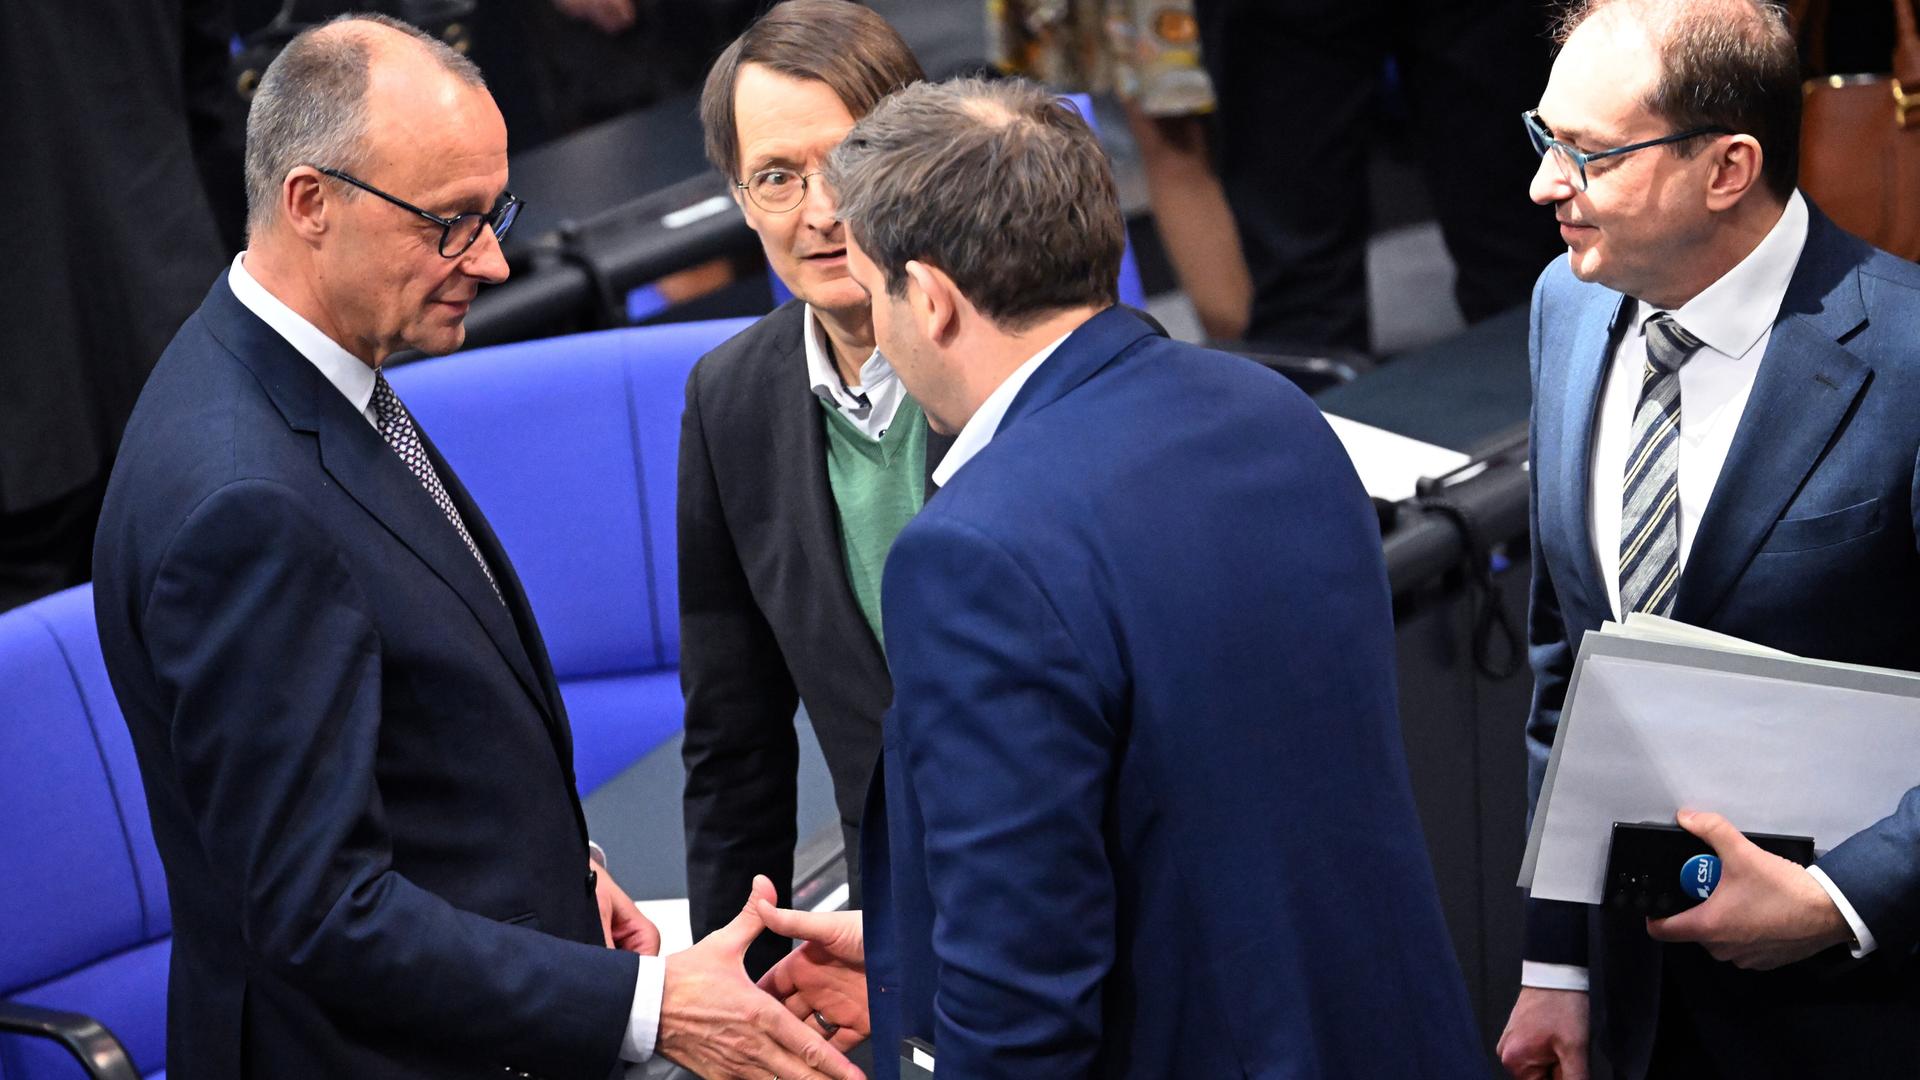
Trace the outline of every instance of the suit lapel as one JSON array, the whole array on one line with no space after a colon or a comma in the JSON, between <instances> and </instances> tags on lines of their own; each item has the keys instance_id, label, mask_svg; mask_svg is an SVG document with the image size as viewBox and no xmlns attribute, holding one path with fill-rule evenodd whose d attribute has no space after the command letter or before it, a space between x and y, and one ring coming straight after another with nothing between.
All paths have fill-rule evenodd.
<instances>
[{"instance_id":1,"label":"suit lapel","mask_svg":"<svg viewBox=\"0 0 1920 1080\"><path fill-rule=\"evenodd\" d=\"M792 333L784 335L780 347L787 353L780 364L771 413L776 426L771 443L775 448L800 447L798 455L781 455L784 474L777 482L783 490L794 494L787 502L800 549L813 572L808 579L822 584L819 594L795 598L802 606L825 605L833 625L843 628L847 646L865 650L872 667L885 679L883 653L854 596L841 544L838 518L827 467L827 439L823 407L810 386L803 341L804 325L797 322Z\"/></svg>"},{"instance_id":2,"label":"suit lapel","mask_svg":"<svg viewBox=\"0 0 1920 1080\"><path fill-rule=\"evenodd\" d=\"M1560 406L1565 410L1562 424L1564 447L1550 458L1559 464L1558 488L1563 497L1555 502L1571 512L1560 521L1570 533L1566 549L1584 553L1577 568L1584 596L1593 598L1595 607L1604 611L1608 605L1605 581L1588 523L1592 520L1592 449L1602 393L1615 340L1634 303L1623 295L1607 289L1594 295L1581 317L1567 357L1565 392Z\"/></svg>"},{"instance_id":3,"label":"suit lapel","mask_svg":"<svg viewBox=\"0 0 1920 1080\"><path fill-rule=\"evenodd\" d=\"M351 497L391 532L460 597L545 714L551 708L518 641L511 616L487 582L464 543L413 473L360 415L341 398L338 408L319 409L318 424L322 465ZM450 496L457 483L437 452L429 453ZM468 520L470 534L475 522Z\"/></svg>"},{"instance_id":4,"label":"suit lapel","mask_svg":"<svg viewBox=\"0 0 1920 1080\"><path fill-rule=\"evenodd\" d=\"M1817 213L1812 215L1808 240L1756 375L1755 384L1681 576L1674 617L1700 626L1708 623L1836 435L1868 381L1873 369L1837 343L1866 321L1859 276L1836 229Z\"/></svg>"},{"instance_id":5,"label":"suit lapel","mask_svg":"<svg viewBox=\"0 0 1920 1080\"><path fill-rule=\"evenodd\" d=\"M922 421L927 424L925 452L925 498L931 500L937 492L939 487L933 482L933 474L952 446L955 436L942 434L932 428L930 421Z\"/></svg>"}]
</instances>

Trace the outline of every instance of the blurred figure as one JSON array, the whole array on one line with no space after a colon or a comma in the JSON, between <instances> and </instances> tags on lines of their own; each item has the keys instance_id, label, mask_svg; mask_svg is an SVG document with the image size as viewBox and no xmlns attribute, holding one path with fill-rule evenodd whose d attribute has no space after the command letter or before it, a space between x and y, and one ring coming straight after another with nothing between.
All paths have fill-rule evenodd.
<instances>
[{"instance_id":1,"label":"blurred figure","mask_svg":"<svg viewBox=\"0 0 1920 1080\"><path fill-rule=\"evenodd\" d=\"M754 874L767 874L790 897L796 827L798 750L794 711L803 701L829 770L849 861L859 849L859 826L892 686L881 647L880 578L887 550L902 526L921 507L948 440L934 434L873 339L868 297L847 274L844 233L819 170L850 127L885 95L921 78L921 67L899 35L877 13L846 0L788 0L757 21L715 61L701 102L708 157L725 176L771 267L796 297L699 361L688 380L678 484L682 687L685 693L685 823L692 924L697 934L724 924L744 902ZM785 954L785 944L769 936L747 958L757 973ZM858 867L849 865L849 881L858 896Z\"/></svg>"},{"instance_id":2,"label":"blurred figure","mask_svg":"<svg viewBox=\"0 0 1920 1080\"><path fill-rule=\"evenodd\" d=\"M1219 94L1217 160L1253 281L1247 340L1280 346L1329 346L1365 352L1370 348L1366 258L1370 229L1369 154L1381 131L1380 97L1386 60L1394 57L1410 122L1405 138L1422 168L1456 276L1452 292L1469 323L1525 302L1539 267L1556 250L1552 231L1531 208L1508 194L1529 175L1533 162L1513 141L1513 117L1533 103L1545 78L1548 56L1540 0L1194 0L1202 34L1200 54Z\"/></svg>"},{"instance_id":3,"label":"blurred figure","mask_svg":"<svg viewBox=\"0 0 1920 1080\"><path fill-rule=\"evenodd\" d=\"M1200 42L1190 0L987 0L990 52L997 68L1065 91L1116 95L1142 157L1154 221L1181 286L1194 305L1206 337L1220 341L1238 340L1246 328L1251 287L1234 224L1209 149L1206 116L1216 108L1213 88L1197 54Z\"/></svg>"},{"instance_id":4,"label":"blurred figure","mask_svg":"<svg viewBox=\"0 0 1920 1080\"><path fill-rule=\"evenodd\" d=\"M0 611L89 579L93 531L107 476L128 415L152 365L225 260L209 188L239 190L239 160L222 154L225 129L240 120L225 86L230 25L225 0L141 0L128 4L0 3L0 206L7 207L7 224L0 232Z\"/></svg>"}]
</instances>

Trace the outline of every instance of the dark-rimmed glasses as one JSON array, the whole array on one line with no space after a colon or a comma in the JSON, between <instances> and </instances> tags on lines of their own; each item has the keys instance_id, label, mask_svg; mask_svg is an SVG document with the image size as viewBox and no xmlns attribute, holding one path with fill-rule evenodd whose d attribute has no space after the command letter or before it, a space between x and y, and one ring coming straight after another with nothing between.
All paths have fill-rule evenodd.
<instances>
[{"instance_id":1,"label":"dark-rimmed glasses","mask_svg":"<svg viewBox=\"0 0 1920 1080\"><path fill-rule=\"evenodd\" d=\"M503 192L496 206L486 213L468 212L449 218L437 215L379 189L341 170L316 166L317 171L374 195L440 226L442 231L437 251L443 258L459 258L476 242L483 227L491 227L496 239L504 239L525 203L510 192Z\"/></svg>"},{"instance_id":2,"label":"dark-rimmed glasses","mask_svg":"<svg viewBox=\"0 0 1920 1080\"><path fill-rule=\"evenodd\" d=\"M1553 137L1536 109L1523 112L1523 120L1534 149L1543 158L1553 154L1561 175L1583 193L1588 189L1588 165L1592 162L1658 146L1670 144L1705 135L1729 135L1737 133L1723 126L1700 127L1624 146L1592 152L1583 152Z\"/></svg>"},{"instance_id":3,"label":"dark-rimmed glasses","mask_svg":"<svg viewBox=\"0 0 1920 1080\"><path fill-rule=\"evenodd\" d=\"M819 171L803 174L792 169L781 167L771 167L754 172L745 183L735 181L735 187L745 191L750 199L763 210L772 213L783 213L795 209L805 197L810 179L822 175Z\"/></svg>"}]
</instances>

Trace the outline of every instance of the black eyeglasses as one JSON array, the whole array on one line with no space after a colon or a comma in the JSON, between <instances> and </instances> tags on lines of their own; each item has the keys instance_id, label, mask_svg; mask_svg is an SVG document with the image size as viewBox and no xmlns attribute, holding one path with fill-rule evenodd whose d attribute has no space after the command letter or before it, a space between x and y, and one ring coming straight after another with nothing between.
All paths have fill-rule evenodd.
<instances>
[{"instance_id":1,"label":"black eyeglasses","mask_svg":"<svg viewBox=\"0 0 1920 1080\"><path fill-rule=\"evenodd\" d=\"M442 230L438 251L441 256L449 259L461 257L478 239L482 228L490 226L497 239L504 239L525 203L510 192L503 192L497 205L487 213L467 212L448 218L437 215L372 186L341 170L315 166L320 173L354 186L439 225Z\"/></svg>"},{"instance_id":2,"label":"black eyeglasses","mask_svg":"<svg viewBox=\"0 0 1920 1080\"><path fill-rule=\"evenodd\" d=\"M818 172L802 174L796 170L782 167L772 167L755 172L745 183L735 181L735 187L746 191L754 203L769 213L783 213L795 209L803 200L811 179L823 175Z\"/></svg>"},{"instance_id":3,"label":"black eyeglasses","mask_svg":"<svg viewBox=\"0 0 1920 1080\"><path fill-rule=\"evenodd\" d=\"M1722 126L1699 127L1654 139L1615 148L1592 152L1583 152L1553 137L1535 109L1523 112L1523 121L1535 150L1543 159L1551 153L1562 176L1583 192L1588 188L1588 163L1649 148L1678 142L1705 135L1726 135L1737 134L1732 129Z\"/></svg>"}]
</instances>

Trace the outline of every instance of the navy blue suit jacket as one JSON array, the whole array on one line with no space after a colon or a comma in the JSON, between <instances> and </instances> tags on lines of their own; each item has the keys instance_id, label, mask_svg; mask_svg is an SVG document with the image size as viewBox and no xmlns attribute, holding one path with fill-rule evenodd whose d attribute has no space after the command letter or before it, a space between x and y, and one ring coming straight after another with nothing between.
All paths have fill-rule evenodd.
<instances>
[{"instance_id":1,"label":"navy blue suit jacket","mask_svg":"<svg viewBox=\"0 0 1920 1080\"><path fill-rule=\"evenodd\" d=\"M1920 455L1920 269L1842 232L1817 210L1726 461L1679 582L1673 618L1809 657L1920 670L1920 557L1916 557L1916 457ZM1634 303L1618 292L1574 278L1564 258L1551 263L1536 287L1531 318L1533 567L1529 646L1536 687L1527 728L1530 794L1537 796L1580 639L1612 615L1590 533L1590 450L1598 404L1612 346ZM1531 960L1592 966L1597 1026L1631 1072L1648 1051L1658 1000L1659 952L1637 921L1622 934L1579 905L1529 904L1526 956ZM1920 940L1920 793L1915 788L1885 820L1835 847L1818 863L1847 897L1880 942L1875 967L1904 963Z\"/></svg>"},{"instance_id":2,"label":"navy blue suit jacket","mask_svg":"<svg viewBox=\"0 0 1920 1080\"><path fill-rule=\"evenodd\" d=\"M443 1077L497 1074L504 1065L546 1076L606 1077L613 1069L634 993L637 958L601 947L565 713L531 612L505 552L452 471L429 445L433 463L506 597L503 605L441 510L369 423L307 360L235 299L223 275L159 361L134 411L109 488L96 542L95 606L106 664L135 746L168 883L174 931L169 1008L169 1074L178 1077Z\"/></svg>"},{"instance_id":3,"label":"navy blue suit jacket","mask_svg":"<svg viewBox=\"0 0 1920 1080\"><path fill-rule=\"evenodd\" d=\"M1109 309L1077 329L1019 392L991 444L958 473L896 540L884 579L885 626L896 694L866 833L868 973L880 1077L892 1076L903 1034L934 1042L940 1074L967 1077L1461 1077L1485 1072L1414 809L1396 714L1392 619L1376 518L1347 457L1312 403L1287 381L1246 361L1156 337L1135 316Z\"/></svg>"}]
</instances>

